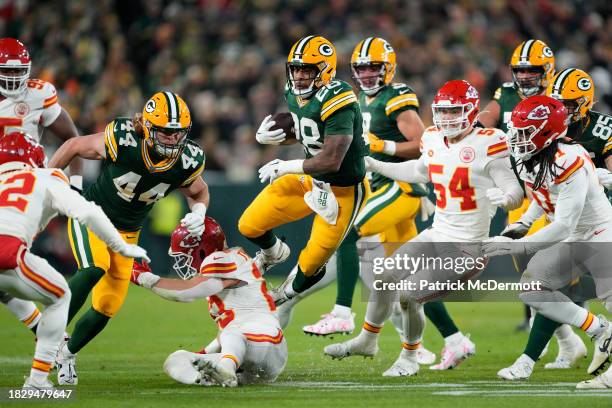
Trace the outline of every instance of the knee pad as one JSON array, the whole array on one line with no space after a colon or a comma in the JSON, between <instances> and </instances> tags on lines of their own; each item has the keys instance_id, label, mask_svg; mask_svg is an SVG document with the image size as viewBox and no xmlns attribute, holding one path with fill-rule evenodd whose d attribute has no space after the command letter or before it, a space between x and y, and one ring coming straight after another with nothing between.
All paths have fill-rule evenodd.
<instances>
[{"instance_id":1,"label":"knee pad","mask_svg":"<svg viewBox=\"0 0 612 408\"><path fill-rule=\"evenodd\" d=\"M266 232L255 227L254 223L250 221L250 216L245 212L240 218L238 222L238 229L240 233L244 236L248 238L255 238L260 236Z\"/></svg>"},{"instance_id":2,"label":"knee pad","mask_svg":"<svg viewBox=\"0 0 612 408\"><path fill-rule=\"evenodd\" d=\"M95 310L103 315L111 318L115 316L122 306L128 291L129 280L122 280L116 279L107 274L106 274L94 288L93 295L92 305Z\"/></svg>"}]
</instances>

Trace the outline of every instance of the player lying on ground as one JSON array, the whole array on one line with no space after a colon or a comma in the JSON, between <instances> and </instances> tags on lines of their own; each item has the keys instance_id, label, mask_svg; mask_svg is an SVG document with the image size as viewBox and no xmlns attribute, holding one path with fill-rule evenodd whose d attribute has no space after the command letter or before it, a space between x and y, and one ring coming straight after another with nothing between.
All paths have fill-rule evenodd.
<instances>
[{"instance_id":1,"label":"player lying on ground","mask_svg":"<svg viewBox=\"0 0 612 408\"><path fill-rule=\"evenodd\" d=\"M612 259L608 244L612 238L612 208L598 179L595 168L588 153L582 146L564 138L567 132L567 111L562 102L547 96L534 96L519 103L513 111L509 131L508 145L518 164L520 177L533 192L534 198L528 210L520 219L521 224L529 225L544 212L552 222L532 235L515 240L504 236L490 238L483 246L485 256L534 254L521 278L521 282L541 284L541 289L520 293L521 300L547 318L583 329L594 341L594 355L587 371L594 374L607 363L611 348L612 328L604 316L595 316L586 309L575 304L560 290L577 277L589 272L595 282L597 297L604 301L607 310L612 312ZM533 358L523 353L513 365L498 372L498 376L507 379L522 379L530 377L535 362ZM591 382L580 383L578 388L590 388L596 385Z\"/></svg>"},{"instance_id":2,"label":"player lying on ground","mask_svg":"<svg viewBox=\"0 0 612 408\"><path fill-rule=\"evenodd\" d=\"M411 257L420 257L425 247L434 247L437 257L468 258L476 259L481 255L479 242L488 237L491 217L497 205L511 210L521 204L523 194L511 168L504 133L497 129L475 129L474 125L479 109L479 95L475 88L465 81L455 80L446 83L438 92L432 105L435 127L427 128L422 138L422 154L419 159L400 163L387 163L365 158L369 169L392 179L407 182L432 182L437 194L436 209L432 228L424 231L396 251ZM444 293L437 290L427 290L401 291L399 298L405 305L403 320L406 342L398 359L383 375L388 376L408 376L417 374L416 351L423 335L424 323L422 303L441 297ZM353 355L373 356L378 350L378 334L391 311L392 303L398 293L372 290L362 331L355 339L325 347L325 353L334 358L342 358ZM392 269L378 276L385 282L413 281L418 289L421 278L431 282L446 278L450 272L458 279L470 279L478 275L483 268L470 269L461 274L432 268L415 271ZM465 338L452 339L452 351L462 355L460 361L475 352L474 344Z\"/></svg>"},{"instance_id":3,"label":"player lying on ground","mask_svg":"<svg viewBox=\"0 0 612 408\"><path fill-rule=\"evenodd\" d=\"M125 243L110 221L98 206L86 200L70 188L68 179L60 169L43 168L46 160L42 146L24 133L13 132L0 138L0 245L2 249L0 256L0 289L16 297L40 302L47 307L42 313L36 334L37 338L34 358L30 374L25 381L24 388L54 388L47 377L66 327L67 317L71 294L64 277L43 259L31 253L29 249L36 234L45 228L49 221L59 213L78 220L86 225L102 240L117 252L129 257L146 257L146 251L135 245Z\"/></svg>"},{"instance_id":4,"label":"player lying on ground","mask_svg":"<svg viewBox=\"0 0 612 408\"><path fill-rule=\"evenodd\" d=\"M205 231L200 240L190 234L184 227L180 226L172 233L170 254L174 259L173 268L183 280L161 278L146 267L136 264L132 276L133 282L150 290L165 299L182 302L189 302L208 298L209 313L220 329L217 338L199 354L180 349L169 355L164 364L164 371L176 381L186 384L210 385L215 383L224 386L234 387L240 384L259 382L273 382L283 370L287 359L287 345L275 314L275 305L268 292L258 264L239 247L228 248L221 227L210 217L205 218Z\"/></svg>"}]
</instances>

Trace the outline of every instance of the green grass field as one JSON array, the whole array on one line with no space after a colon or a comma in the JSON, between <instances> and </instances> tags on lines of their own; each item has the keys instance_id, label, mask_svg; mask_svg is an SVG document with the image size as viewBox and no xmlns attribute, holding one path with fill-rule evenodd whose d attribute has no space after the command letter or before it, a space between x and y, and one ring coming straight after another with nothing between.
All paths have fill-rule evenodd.
<instances>
[{"instance_id":1,"label":"green grass field","mask_svg":"<svg viewBox=\"0 0 612 408\"><path fill-rule=\"evenodd\" d=\"M448 307L462 330L470 334L477 345L477 354L456 369L444 372L433 372L423 367L416 378L386 379L380 375L396 358L400 349L398 338L390 324L382 332L379 355L375 359L351 358L340 361L331 361L322 354L322 348L333 340L304 336L301 331L302 325L315 321L319 315L329 310L334 297L334 285L298 305L292 324L286 332L290 352L287 367L276 384L264 386L247 386L236 389L206 388L176 384L162 372L162 364L168 353L181 348L195 350L208 343L216 331L203 302L180 304L165 301L141 288L133 287L120 314L110 322L106 330L78 355L79 384L75 401L69 402L31 402L38 406L64 404L90 408L123 406L142 407L222 406L226 407L253 406L326 407L405 406L414 404L431 407L467 406L472 407L550 407L573 406L612 407L612 391L575 391L575 382L587 378L586 370L589 360L583 360L576 369L557 371L544 370L541 361L529 382L509 383L496 379L496 370L511 363L522 350L527 334L513 332L522 314L522 305L518 303L449 303ZM6 388L20 386L28 372L34 345L31 333L23 328L5 308L0 308L0 323L3 328L0 341L0 387L6 395ZM428 326L424 345L438 353L442 346L442 339L432 326ZM357 320L361 324L366 305L360 301L356 306ZM554 359L557 346L552 346L544 362ZM6 401L5 395L0 398L0 406L17 405ZM342 335L333 341L348 339Z\"/></svg>"}]
</instances>

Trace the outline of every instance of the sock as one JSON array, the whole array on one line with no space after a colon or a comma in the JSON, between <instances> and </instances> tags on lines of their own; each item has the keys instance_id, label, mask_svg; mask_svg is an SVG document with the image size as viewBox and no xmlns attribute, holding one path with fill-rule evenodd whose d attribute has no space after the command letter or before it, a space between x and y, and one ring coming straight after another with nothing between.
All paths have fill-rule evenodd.
<instances>
[{"instance_id":1,"label":"sock","mask_svg":"<svg viewBox=\"0 0 612 408\"><path fill-rule=\"evenodd\" d=\"M319 269L314 275L310 276L305 276L298 264L297 272L295 277L292 283L291 288L294 293L293 295L290 291L286 291L288 298L305 291L313 286L321 280L325 274L325 266Z\"/></svg>"},{"instance_id":2,"label":"sock","mask_svg":"<svg viewBox=\"0 0 612 408\"><path fill-rule=\"evenodd\" d=\"M463 339L464 335L459 331L449 336L444 338L445 344L447 345L452 343L456 343Z\"/></svg>"},{"instance_id":3,"label":"sock","mask_svg":"<svg viewBox=\"0 0 612 408\"><path fill-rule=\"evenodd\" d=\"M102 269L97 267L91 267L89 268L81 269L72 277L68 283L72 294L68 316L69 324L85 302L92 289L106 272Z\"/></svg>"},{"instance_id":4,"label":"sock","mask_svg":"<svg viewBox=\"0 0 612 408\"><path fill-rule=\"evenodd\" d=\"M76 354L86 345L102 331L110 319L110 317L104 315L91 308L79 319L76 325L71 338L68 343L68 349L71 353Z\"/></svg>"},{"instance_id":5,"label":"sock","mask_svg":"<svg viewBox=\"0 0 612 408\"><path fill-rule=\"evenodd\" d=\"M554 332L561 324L545 317L537 312L534 318L532 327L529 334L528 342L524 351L524 355L528 356L531 360L536 361L538 360L542 352L552 337Z\"/></svg>"},{"instance_id":6,"label":"sock","mask_svg":"<svg viewBox=\"0 0 612 408\"><path fill-rule=\"evenodd\" d=\"M11 297L4 305L29 329L36 335L36 331L38 323L41 317L41 313L32 301Z\"/></svg>"},{"instance_id":7,"label":"sock","mask_svg":"<svg viewBox=\"0 0 612 408\"><path fill-rule=\"evenodd\" d=\"M359 276L359 258L356 244L359 238L357 231L352 227L337 251L337 293L336 304L351 308L355 289Z\"/></svg>"},{"instance_id":8,"label":"sock","mask_svg":"<svg viewBox=\"0 0 612 408\"><path fill-rule=\"evenodd\" d=\"M49 372L51 368L51 362L41 361L34 358L30 374L30 378L38 383L43 382L48 378Z\"/></svg>"},{"instance_id":9,"label":"sock","mask_svg":"<svg viewBox=\"0 0 612 408\"><path fill-rule=\"evenodd\" d=\"M416 358L418 349L421 345L421 341L413 343L403 342L402 345L402 354L401 352L402 357L407 358Z\"/></svg>"},{"instance_id":10,"label":"sock","mask_svg":"<svg viewBox=\"0 0 612 408\"><path fill-rule=\"evenodd\" d=\"M441 301L436 301L434 302L429 302L424 305L424 312L427 317L434 325L444 338L448 337L460 331L459 330L450 316L443 302Z\"/></svg>"},{"instance_id":11,"label":"sock","mask_svg":"<svg viewBox=\"0 0 612 408\"><path fill-rule=\"evenodd\" d=\"M563 324L557 328L554 333L554 334L557 339L560 346L563 345L571 345L571 339L573 339L573 334L574 334L572 329L569 325L565 324Z\"/></svg>"},{"instance_id":12,"label":"sock","mask_svg":"<svg viewBox=\"0 0 612 408\"><path fill-rule=\"evenodd\" d=\"M238 358L230 354L224 354L222 358L220 359L219 364L227 370L229 371L233 371L235 372L239 366Z\"/></svg>"},{"instance_id":13,"label":"sock","mask_svg":"<svg viewBox=\"0 0 612 408\"><path fill-rule=\"evenodd\" d=\"M256 245L263 249L269 249L277 243L278 239L272 231L266 231L264 234L258 237L251 238L247 237L247 239Z\"/></svg>"},{"instance_id":14,"label":"sock","mask_svg":"<svg viewBox=\"0 0 612 408\"><path fill-rule=\"evenodd\" d=\"M350 307L345 306L336 304L333 309L332 313L334 316L346 319L350 319L352 316L352 312Z\"/></svg>"},{"instance_id":15,"label":"sock","mask_svg":"<svg viewBox=\"0 0 612 408\"><path fill-rule=\"evenodd\" d=\"M360 333L357 337L367 342L377 341L379 333L382 329L382 326L377 326L370 323L366 320L363 325Z\"/></svg>"},{"instance_id":16,"label":"sock","mask_svg":"<svg viewBox=\"0 0 612 408\"><path fill-rule=\"evenodd\" d=\"M592 313L587 311L587 315L583 321L582 325L579 327L584 331L585 331L588 335L592 337L598 335L603 329L600 322L599 318Z\"/></svg>"}]
</instances>

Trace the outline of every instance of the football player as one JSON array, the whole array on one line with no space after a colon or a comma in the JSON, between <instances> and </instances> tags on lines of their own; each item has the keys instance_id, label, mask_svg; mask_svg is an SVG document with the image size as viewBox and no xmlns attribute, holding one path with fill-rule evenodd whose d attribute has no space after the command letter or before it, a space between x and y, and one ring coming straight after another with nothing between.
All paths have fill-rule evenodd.
<instances>
[{"instance_id":1,"label":"football player","mask_svg":"<svg viewBox=\"0 0 612 408\"><path fill-rule=\"evenodd\" d=\"M37 79L30 79L31 59L28 50L19 40L12 38L0 38L0 134L8 134L14 131L24 131L36 141L40 142L43 131L46 127L63 141L79 135L69 113L59 105L55 87L50 83ZM0 292L0 301L35 334L40 317L40 312L33 302L16 298L6 293ZM82 184L81 176L71 175L71 183L78 187ZM78 166L70 168L76 173L80 170Z\"/></svg>"},{"instance_id":2,"label":"football player","mask_svg":"<svg viewBox=\"0 0 612 408\"><path fill-rule=\"evenodd\" d=\"M259 169L260 182L269 182L244 212L239 221L238 228L243 235L262 249L263 260L266 268L284 261L289 255L289 247L275 236L273 228L315 213L309 242L299 255L297 272L271 292L278 305L306 290L320 280L325 272L325 264L349 232L366 198L364 156L366 152L362 133L362 119L356 95L348 83L334 79L336 72L336 51L334 45L324 37L311 35L297 41L291 48L286 64L287 80L285 95L294 124L297 139L304 148L306 159L285 161L273 160ZM287 137L282 129L272 129L275 124L269 115L262 123L256 135L257 142L264 144L281 144Z\"/></svg>"},{"instance_id":3,"label":"football player","mask_svg":"<svg viewBox=\"0 0 612 408\"><path fill-rule=\"evenodd\" d=\"M504 133L498 129L486 128L474 128L479 108L479 96L477 90L466 81L454 80L446 83L438 92L432 105L434 126L426 129L422 137L422 154L419 159L397 163L387 163L367 157L368 169L395 180L406 182L432 182L437 195L436 208L432 227L422 232L398 250L409 256L420 256L425 245L434 242L446 251L443 256L455 256L463 258L467 255L473 259L479 256L479 245L460 245L451 243L478 243L488 236L490 223L490 214L495 205L510 209L518 207L522 200L522 191L511 168ZM417 290L400 292L400 300L406 303L407 307L403 317L404 331L407 340L398 359L383 375L388 376L409 376L417 374L419 366L416 360L416 351L422 338L424 323L422 303L441 297L445 293L437 290ZM354 355L374 356L378 351L377 340L384 321L388 318L392 304L390 294L379 290L372 290L362 331L355 339L325 347L325 353L333 358L342 358ZM417 271L396 270L384 278L393 282L412 281L419 289L422 278L440 279L442 270L426 269ZM450 271L457 279L471 279L483 269L477 268L465 272L464 276ZM463 356L470 355L469 349Z\"/></svg>"},{"instance_id":4,"label":"football player","mask_svg":"<svg viewBox=\"0 0 612 408\"><path fill-rule=\"evenodd\" d=\"M255 382L273 382L283 370L287 359L287 345L275 313L275 305L267 289L258 264L239 247L228 248L222 228L211 218L206 216L206 229L200 240L189 233L186 228L180 226L172 233L170 254L174 259L173 268L183 280L161 278L146 268L136 264L131 280L168 300L184 302L207 299L210 315L220 329L215 341L198 353L180 350L169 355L164 364L164 370L172 379L185 384L210 385L211 381L219 385L232 387Z\"/></svg>"},{"instance_id":5,"label":"football player","mask_svg":"<svg viewBox=\"0 0 612 408\"><path fill-rule=\"evenodd\" d=\"M46 227L49 221L59 213L75 219L87 226L100 239L116 252L128 257L146 257L146 251L137 246L126 243L100 208L82 197L70 188L68 179L60 169L44 168L46 159L42 146L23 132L12 132L0 138L0 242L3 249L0 255L0 289L14 296L39 302L46 307L40 318L33 362L29 377L25 381L24 388L47 389L54 388L48 376L66 326L71 293L64 277L43 259L31 253L30 248L35 235Z\"/></svg>"},{"instance_id":6,"label":"football player","mask_svg":"<svg viewBox=\"0 0 612 408\"><path fill-rule=\"evenodd\" d=\"M191 210L181 221L193 234L198 235L204 231L204 218L209 201L208 187L201 177L204 167L205 157L201 147L187 138L191 127L190 112L185 102L177 95L171 92L157 92L146 102L141 117L129 118L117 118L108 124L104 132L69 140L61 146L50 161L50 165L63 168L76 157L103 161L101 172L94 184L85 191L84 196L102 207L127 243L137 243L143 222L154 203L178 188L188 199ZM99 333L120 309L127 294L133 259L116 253L77 221L70 220L68 225L70 242L79 269L69 283L73 295L69 312L69 321L74 317L92 291L92 306L79 320L69 341L63 345L58 356L58 380L60 384L78 384L75 368L75 355Z\"/></svg>"},{"instance_id":7,"label":"football player","mask_svg":"<svg viewBox=\"0 0 612 408\"><path fill-rule=\"evenodd\" d=\"M508 145L519 166L521 178L532 191L534 198L528 210L518 221L527 226L544 213L552 222L532 235L515 240L504 236L493 237L484 243L483 251L486 256L521 254L534 254L520 282L540 284L520 294L521 300L549 319L574 326L586 332L594 340L594 357L587 371L592 374L602 368L609 359L612 337L612 327L604 316L595 316L586 309L574 303L560 289L567 285L578 276L588 273L593 277L598 297L603 300L608 311L612 311L609 249L603 244L612 241L612 206L607 199L596 173L594 164L585 148L573 141L566 139L568 113L562 102L548 96L533 96L519 103L513 111L509 128ZM498 376L508 379L529 378L536 359L523 353L513 365L499 371ZM561 80L566 79L573 73L562 71ZM552 81L553 93L561 90ZM588 88L583 80L582 88Z\"/></svg>"},{"instance_id":8,"label":"football player","mask_svg":"<svg viewBox=\"0 0 612 408\"><path fill-rule=\"evenodd\" d=\"M609 174L612 164L612 118L608 115L592 110L595 88L592 78L585 72L579 69L570 68L561 71L555 75L546 92L550 96L562 102L565 106L568 113L569 125L566 136L586 149L597 169L598 174ZM558 332L559 323L537 313L534 319L534 325L523 354L532 361L536 361L550 338L553 331ZM546 364L544 368L551 368L551 365L556 364L556 368L569 367L573 362L582 357L586 357L586 348L580 340L581 347L574 347L570 349L573 353L560 353L555 363ZM519 365L518 360L511 366L500 370L498 375L503 378L511 380L528 378L532 373L533 365ZM518 221L508 226L507 230L524 234L529 226L523 222Z\"/></svg>"}]
</instances>

